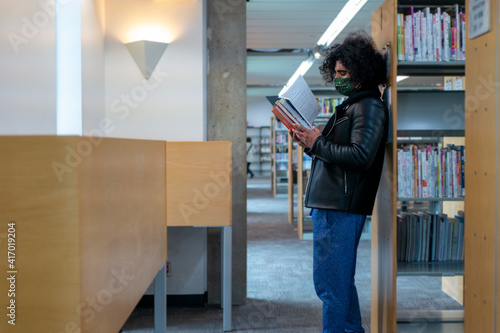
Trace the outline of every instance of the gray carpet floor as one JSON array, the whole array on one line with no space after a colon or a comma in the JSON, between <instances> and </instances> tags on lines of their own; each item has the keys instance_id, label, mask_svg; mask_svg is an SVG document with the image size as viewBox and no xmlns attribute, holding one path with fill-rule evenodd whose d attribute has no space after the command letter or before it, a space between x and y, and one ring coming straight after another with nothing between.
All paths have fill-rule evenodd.
<instances>
[{"instance_id":1,"label":"gray carpet floor","mask_svg":"<svg viewBox=\"0 0 500 333\"><path fill-rule=\"evenodd\" d=\"M247 221L248 225L248 273L247 304L233 307L233 332L284 332L321 332L321 303L316 297L312 281L312 242L307 240L299 241L296 230L287 221L288 202L285 195L272 196L269 179L256 177L248 181ZM398 311L433 310L464 310L461 305L441 291L441 277L398 277L397 297ZM211 307L199 309L168 309L167 314L168 332L222 332L222 310ZM356 280L359 296L364 328L370 333L370 242L368 233L359 244ZM136 308L123 328L124 332L146 333L153 332L153 309L143 308ZM419 318L414 324L425 323L426 319ZM414 332L427 332L423 329Z\"/></svg>"}]
</instances>

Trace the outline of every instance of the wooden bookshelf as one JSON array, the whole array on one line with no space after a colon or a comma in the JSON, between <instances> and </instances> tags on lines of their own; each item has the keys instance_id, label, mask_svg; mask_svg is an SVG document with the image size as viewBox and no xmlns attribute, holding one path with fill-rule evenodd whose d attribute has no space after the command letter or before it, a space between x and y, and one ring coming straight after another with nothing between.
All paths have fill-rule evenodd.
<instances>
[{"instance_id":1,"label":"wooden bookshelf","mask_svg":"<svg viewBox=\"0 0 500 333\"><path fill-rule=\"evenodd\" d=\"M433 263L397 263L396 252L397 239L396 232L396 224L397 204L398 200L437 203L448 201L448 198L397 198L397 141L393 140L386 146L386 159L372 220L372 332L387 333L395 333L397 320L396 294L397 274L428 275L428 274L445 275L463 274L463 269L451 265L451 271L443 271L442 267ZM405 92L409 101L407 105L399 104L396 76L401 75L428 76L433 75L464 75L464 61L437 62L416 62L412 61L402 62L397 60L397 24L396 15L400 6L444 6L456 4L446 1L437 3L428 1L405 1L387 0L372 16L372 36L379 47L392 47L389 53L390 73L390 86L386 90L386 96L390 96L390 100L386 100L392 116L392 138L402 136L406 137L417 136L443 136L464 135L464 130L459 128L429 128L429 126L417 126L402 129L399 122L399 111L401 111L401 121L407 113L410 116L414 114L411 98L416 98L420 101L418 107L420 111L429 109L423 105L429 99L419 95L411 96L419 92ZM427 92L428 97L440 99L447 98L442 101L448 103L448 97L453 95L460 96L458 92L446 95L446 92ZM452 201L463 200L451 198ZM431 125L436 125L434 120Z\"/></svg>"},{"instance_id":2,"label":"wooden bookshelf","mask_svg":"<svg viewBox=\"0 0 500 333\"><path fill-rule=\"evenodd\" d=\"M500 296L499 290L500 284L500 248L498 244L500 237L500 229L498 223L500 200L497 194L500 188L498 155L500 148L498 135L499 129L498 113L500 105L499 99L500 91L499 86L485 83L484 79L497 81L500 73L498 62L500 55L498 47L500 42L498 9L498 1L488 1L491 28L489 32L473 39L467 39L466 50L466 74L467 78L466 99L466 131L465 142L468 149L466 175L467 197L465 208L467 219L475 223L466 223L465 230L465 254L466 252L464 297L465 311L465 332L500 332L499 308ZM468 9L471 1L466 1L466 6Z\"/></svg>"}]
</instances>

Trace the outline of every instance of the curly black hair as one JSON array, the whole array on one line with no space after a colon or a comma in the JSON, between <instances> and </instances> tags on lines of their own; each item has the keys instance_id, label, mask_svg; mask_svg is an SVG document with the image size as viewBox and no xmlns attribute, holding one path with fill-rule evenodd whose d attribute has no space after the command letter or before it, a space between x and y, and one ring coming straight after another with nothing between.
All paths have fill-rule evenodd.
<instances>
[{"instance_id":1,"label":"curly black hair","mask_svg":"<svg viewBox=\"0 0 500 333\"><path fill-rule=\"evenodd\" d=\"M320 72L327 83L333 83L335 74L335 65L338 60L349 70L352 81L360 83L362 87L366 89L388 84L387 75L387 67L385 59L375 47L372 39L362 31L358 31L350 34L341 44L336 44L324 50L326 56L319 68Z\"/></svg>"}]
</instances>

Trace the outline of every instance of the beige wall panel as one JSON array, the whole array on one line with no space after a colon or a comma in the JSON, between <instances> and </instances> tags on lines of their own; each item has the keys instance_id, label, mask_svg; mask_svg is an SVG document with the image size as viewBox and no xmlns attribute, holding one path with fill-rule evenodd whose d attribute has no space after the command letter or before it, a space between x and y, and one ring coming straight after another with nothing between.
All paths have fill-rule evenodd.
<instances>
[{"instance_id":1,"label":"beige wall panel","mask_svg":"<svg viewBox=\"0 0 500 333\"><path fill-rule=\"evenodd\" d=\"M394 141L387 145L383 172L372 218L372 282L371 315L371 333L396 333L396 269L397 265L395 252L396 244L396 208L397 180L396 173L397 169L395 156L396 142ZM396 44L396 0L387 0L372 16L372 36L375 42L380 49L388 43L394 48ZM397 53L394 49L391 53L391 88L392 92L391 96L392 130L392 137L396 139L397 103L395 73L397 73L397 64L396 57Z\"/></svg>"},{"instance_id":2,"label":"beige wall panel","mask_svg":"<svg viewBox=\"0 0 500 333\"><path fill-rule=\"evenodd\" d=\"M231 207L231 142L167 142L166 146L167 186L167 226L228 226L232 224Z\"/></svg>"},{"instance_id":3,"label":"beige wall panel","mask_svg":"<svg viewBox=\"0 0 500 333\"><path fill-rule=\"evenodd\" d=\"M79 216L78 201L78 177L75 169L59 181L51 166L54 161L65 161L67 155L66 146L73 147L76 141L69 137L57 140L53 137L0 137L0 155L2 159L0 166L0 249L0 268L4 276L10 269L7 265L7 223L14 220L16 224L16 245L15 256L16 284L15 293L16 317L15 326L8 325L5 310L11 300L7 295L9 286L5 277L0 280L2 319L0 323L0 332L39 332L42 324L46 332L59 332L65 330L66 325L79 327L79 317L75 310L80 301L79 285L80 281L78 220Z\"/></svg>"},{"instance_id":4,"label":"beige wall panel","mask_svg":"<svg viewBox=\"0 0 500 333\"><path fill-rule=\"evenodd\" d=\"M495 144L497 127L496 120L496 93L492 87L484 84L490 79L494 79L497 55L495 44L497 40L494 28L493 31L471 40L467 40L466 75L467 79L466 102L466 145L467 149L465 174L466 194L465 211L466 215L465 232L465 332L494 332L495 314L495 277L496 255L495 249L496 211L495 193L496 189L496 154L497 144ZM495 4L491 2L491 13L495 13Z\"/></svg>"},{"instance_id":5,"label":"beige wall panel","mask_svg":"<svg viewBox=\"0 0 500 333\"><path fill-rule=\"evenodd\" d=\"M166 259L165 254L166 231L165 220L165 142L159 141L107 139L94 147L90 155L83 158L79 171L80 176L81 238L81 268L83 313L82 324L83 332L118 332L150 284ZM81 146L89 141L82 137L77 145ZM92 306L91 300L96 301L96 306Z\"/></svg>"}]
</instances>

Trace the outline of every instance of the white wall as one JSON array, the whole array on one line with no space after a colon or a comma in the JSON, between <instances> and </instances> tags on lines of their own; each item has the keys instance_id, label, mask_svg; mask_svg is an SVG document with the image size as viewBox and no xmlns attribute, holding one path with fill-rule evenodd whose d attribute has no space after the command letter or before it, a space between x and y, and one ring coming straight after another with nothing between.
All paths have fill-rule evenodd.
<instances>
[{"instance_id":1,"label":"white wall","mask_svg":"<svg viewBox=\"0 0 500 333\"><path fill-rule=\"evenodd\" d=\"M49 6L43 7L39 5L44 2L22 0L18 1L0 1L0 29L2 33L0 40L0 74L0 135L17 134L56 134L56 94L55 21L54 8Z\"/></svg>"},{"instance_id":2,"label":"white wall","mask_svg":"<svg viewBox=\"0 0 500 333\"><path fill-rule=\"evenodd\" d=\"M116 127L108 136L130 138L187 141L204 140L205 136L204 65L205 61L204 36L203 0L198 0L186 3L131 0L125 2L121 0L106 0L106 114ZM124 43L139 40L165 41L170 43L150 79L146 82Z\"/></svg>"},{"instance_id":3,"label":"white wall","mask_svg":"<svg viewBox=\"0 0 500 333\"><path fill-rule=\"evenodd\" d=\"M197 0L186 3L145 1L141 0L105 0L105 24L106 28L105 65L106 117L112 121L112 129L106 136L113 137L163 140L174 141L202 141L206 139L205 65L206 61L204 4L203 0ZM206 231L202 228L168 228L168 259L171 264L172 272L167 284L168 294L204 294L207 282ZM137 40L147 40L170 43L149 80L144 78L124 43Z\"/></svg>"},{"instance_id":4,"label":"white wall","mask_svg":"<svg viewBox=\"0 0 500 333\"><path fill-rule=\"evenodd\" d=\"M247 116L248 126L270 126L270 120L273 115L271 111L273 106L264 98L260 100L247 101Z\"/></svg>"},{"instance_id":5,"label":"white wall","mask_svg":"<svg viewBox=\"0 0 500 333\"><path fill-rule=\"evenodd\" d=\"M82 23L82 117L83 135L103 135L102 127L103 121L106 117L105 106L105 78L104 55L104 0L82 1L82 13L81 17Z\"/></svg>"},{"instance_id":6,"label":"white wall","mask_svg":"<svg viewBox=\"0 0 500 333\"><path fill-rule=\"evenodd\" d=\"M50 0L30 1L24 0L15 2L5 1L0 2L0 29L5 37L0 39L1 76L0 81L0 134L28 135L32 134L57 135L57 88L55 7ZM99 123L105 116L104 91L104 40L102 27L98 18L102 12L104 0L81 1L81 40L74 40L82 45L82 55L81 82L77 82L82 96L82 111L77 116L81 118L78 122L83 124L83 129L95 133L95 129L99 129ZM61 3L62 9L71 5L77 5L81 0L69 0Z\"/></svg>"}]
</instances>

